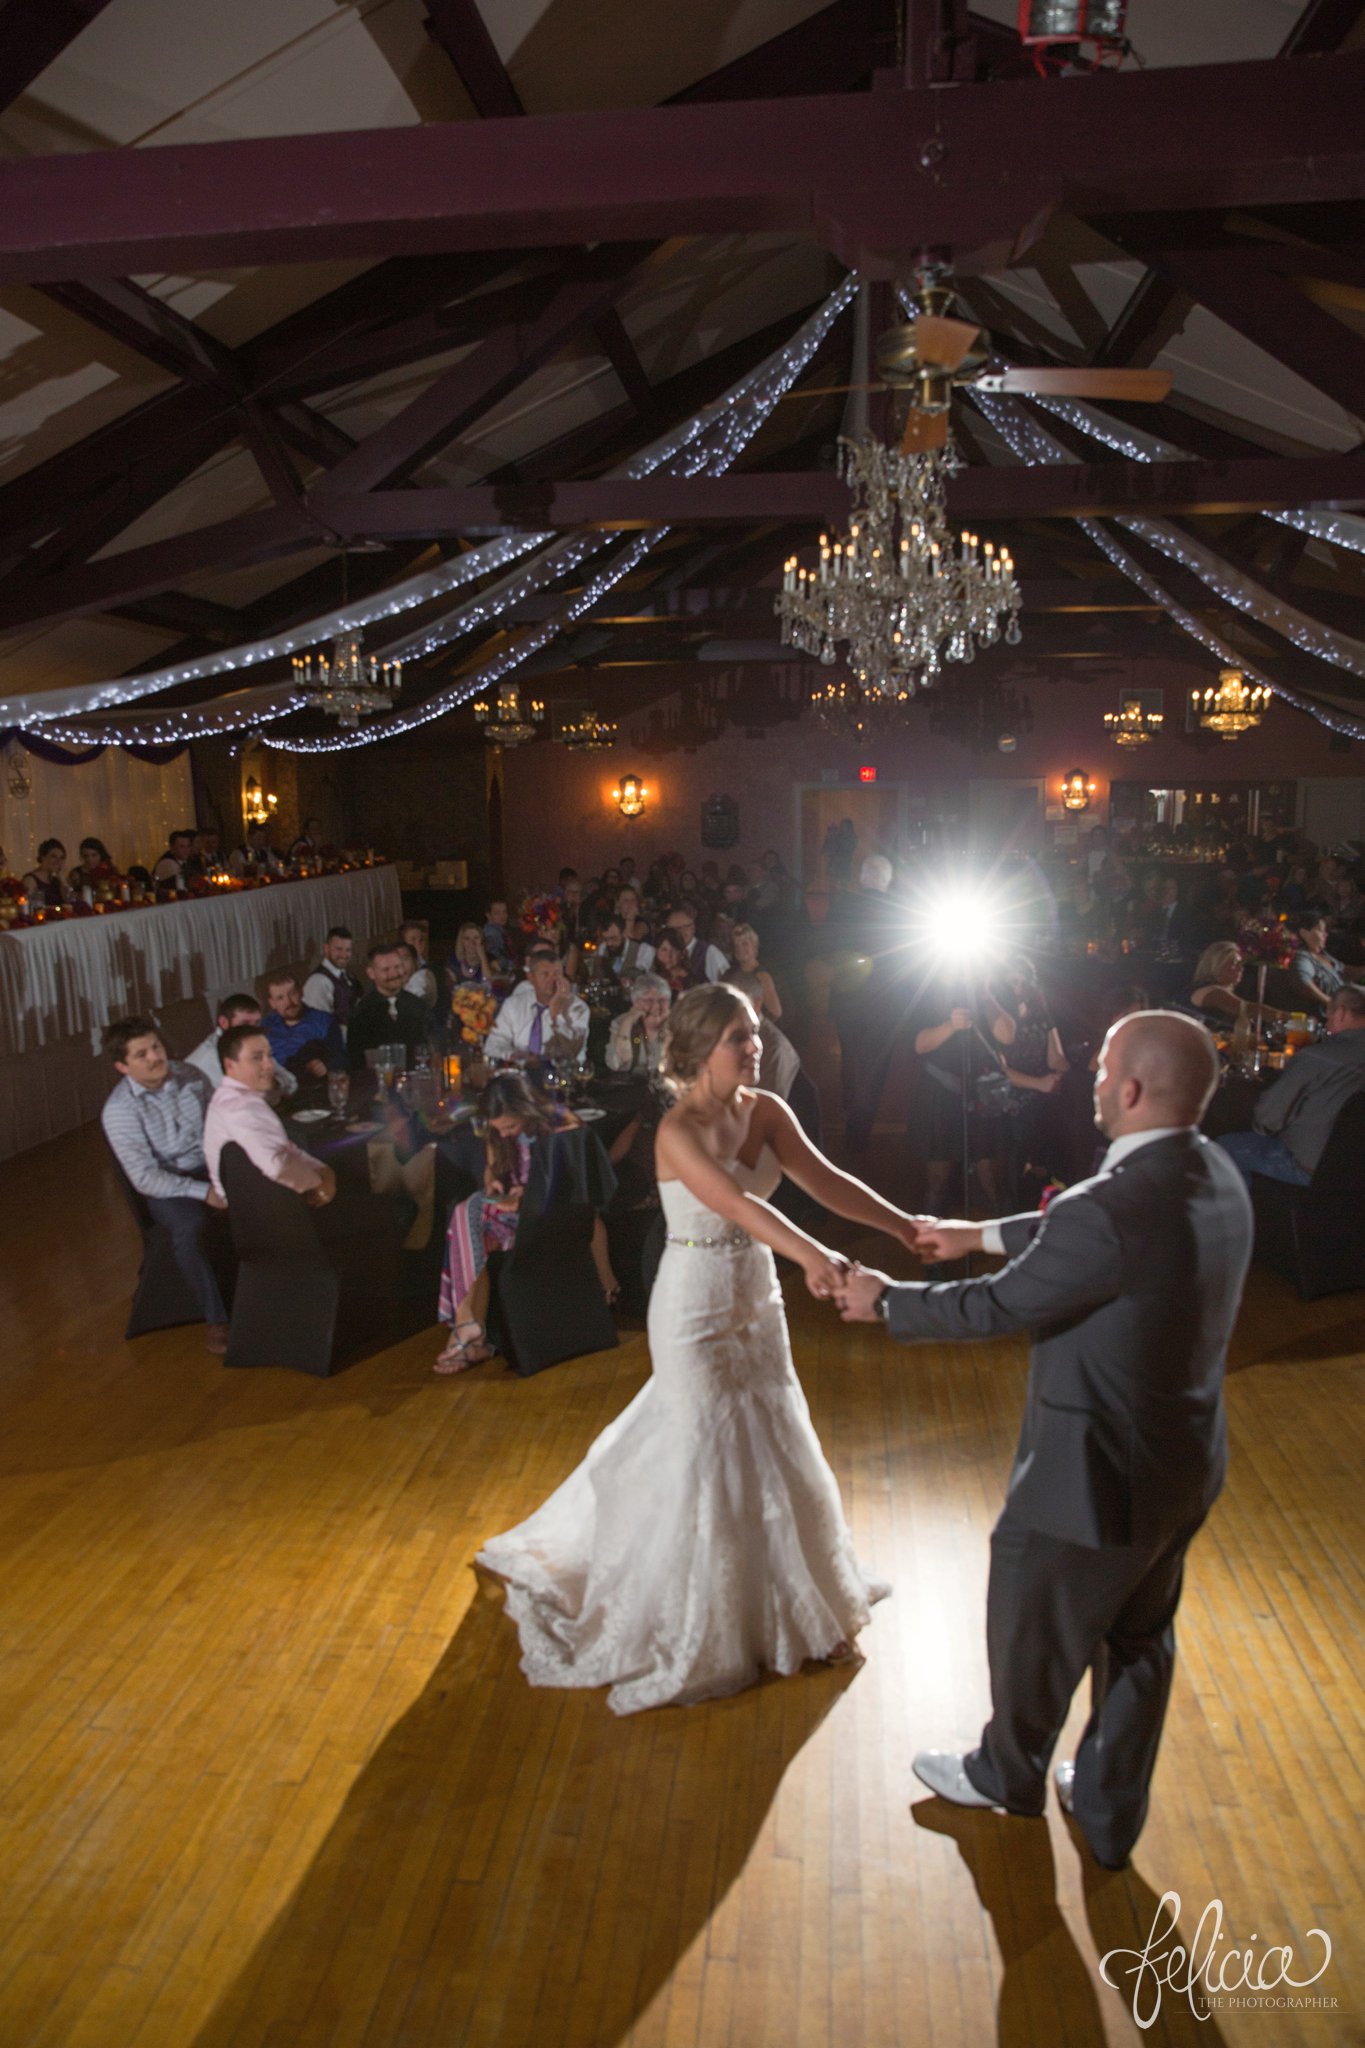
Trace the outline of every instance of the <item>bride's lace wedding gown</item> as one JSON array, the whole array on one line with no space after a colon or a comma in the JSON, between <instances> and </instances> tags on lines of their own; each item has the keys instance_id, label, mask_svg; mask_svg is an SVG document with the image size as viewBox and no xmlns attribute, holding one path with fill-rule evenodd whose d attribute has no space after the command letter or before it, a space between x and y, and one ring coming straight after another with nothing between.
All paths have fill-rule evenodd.
<instances>
[{"instance_id":1,"label":"bride's lace wedding gown","mask_svg":"<svg viewBox=\"0 0 1365 2048\"><path fill-rule=\"evenodd\" d=\"M477 1560L505 1581L507 1609L520 1631L523 1672L535 1686L611 1686L609 1705L619 1714L727 1694L749 1685L766 1669L785 1675L852 1642L886 1588L867 1579L856 1559L833 1474L824 1458L793 1363L772 1253L697 1200L679 1180L659 1186L669 1236L648 1309L652 1377L627 1409L600 1435L581 1464L531 1518L485 1545ZM742 1187L766 1197L781 1179L775 1158L766 1149L756 1169L730 1164Z\"/></svg>"}]
</instances>

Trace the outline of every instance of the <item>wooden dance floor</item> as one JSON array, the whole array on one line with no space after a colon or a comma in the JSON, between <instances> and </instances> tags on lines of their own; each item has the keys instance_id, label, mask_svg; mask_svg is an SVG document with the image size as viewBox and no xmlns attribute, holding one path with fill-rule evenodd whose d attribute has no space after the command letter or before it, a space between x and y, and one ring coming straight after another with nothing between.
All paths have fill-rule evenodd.
<instances>
[{"instance_id":1,"label":"wooden dance floor","mask_svg":"<svg viewBox=\"0 0 1365 2048\"><path fill-rule=\"evenodd\" d=\"M96 1131L89 1128L0 1169L5 1332L0 1653L0 2043L16 2048L579 2048L870 2048L1180 2041L1260 2047L1365 2040L1362 1629L1365 1295L1302 1306L1277 1279L1253 1275L1231 1379L1232 1481L1191 1558L1173 1703L1149 1821L1132 1872L1108 1876L1086 1860L1055 1807L1044 1823L948 1812L912 1780L911 1752L975 1738L986 1702L982 1615L988 1539L1015 1433L1025 1371L1022 1343L905 1350L791 1295L797 1362L867 1565L895 1581L853 1668L813 1670L721 1703L614 1720L601 1696L530 1691L519 1677L514 1632L468 1563L479 1541L535 1506L644 1379L644 1336L522 1384L494 1364L456 1381L433 1379L434 1329L325 1383L281 1372L228 1374L190 1329L122 1343L135 1246ZM1324 1928L1334 1952L1306 2007L1226 2005L1199 2024L1177 1985L1146 2033L1096 1971L1100 1953L1143 1947L1164 1892L1179 1893L1181 1941L1221 1899L1227 1949L1294 1944L1294 1975L1311 1975Z\"/></svg>"}]
</instances>

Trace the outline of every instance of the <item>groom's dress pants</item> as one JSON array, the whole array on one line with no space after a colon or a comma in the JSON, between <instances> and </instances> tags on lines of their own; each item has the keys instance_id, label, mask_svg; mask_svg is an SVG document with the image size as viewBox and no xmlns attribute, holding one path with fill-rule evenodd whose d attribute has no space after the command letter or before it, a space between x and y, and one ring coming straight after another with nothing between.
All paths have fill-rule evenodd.
<instances>
[{"instance_id":1,"label":"groom's dress pants","mask_svg":"<svg viewBox=\"0 0 1365 2048\"><path fill-rule=\"evenodd\" d=\"M1125 1862L1145 1821L1150 1784L1169 1695L1174 1659L1174 1619L1180 1596L1185 1553L1202 1516L1159 1545L1088 1548L1012 1525L1005 1515L993 1531L987 1607L987 1635L993 1710L979 1748L966 1759L967 1774L976 1788L1017 1814L1041 1814L1045 1805L1048 1767L1075 1690L1087 1668L1092 1672L1092 1710L1076 1756L1073 1814L1096 1855L1107 1864Z\"/></svg>"}]
</instances>

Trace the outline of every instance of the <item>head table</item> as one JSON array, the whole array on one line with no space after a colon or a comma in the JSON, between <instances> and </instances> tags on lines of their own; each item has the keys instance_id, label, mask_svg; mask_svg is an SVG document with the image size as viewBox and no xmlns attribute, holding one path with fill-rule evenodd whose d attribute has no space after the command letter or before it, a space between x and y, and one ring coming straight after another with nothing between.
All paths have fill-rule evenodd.
<instances>
[{"instance_id":1,"label":"head table","mask_svg":"<svg viewBox=\"0 0 1365 2048\"><path fill-rule=\"evenodd\" d=\"M403 914L396 869L381 866L106 915L74 918L0 935L0 1159L29 1148L97 1116L114 1076L100 1052L100 1034L111 1020L129 1014L149 1015L160 1025L172 1055L182 1056L209 1031L218 999L237 990L264 993L264 975L282 968L312 968L330 925L345 924L355 935L360 958L369 939L396 926Z\"/></svg>"}]
</instances>

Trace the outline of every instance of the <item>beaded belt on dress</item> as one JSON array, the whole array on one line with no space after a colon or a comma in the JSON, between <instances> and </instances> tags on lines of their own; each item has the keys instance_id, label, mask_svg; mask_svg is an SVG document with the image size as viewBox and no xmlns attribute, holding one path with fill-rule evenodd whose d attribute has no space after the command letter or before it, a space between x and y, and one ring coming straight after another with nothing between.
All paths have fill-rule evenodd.
<instances>
[{"instance_id":1,"label":"beaded belt on dress","mask_svg":"<svg viewBox=\"0 0 1365 2048\"><path fill-rule=\"evenodd\" d=\"M711 1249L743 1247L751 1242L748 1233L737 1229L731 1233L717 1236L694 1237L667 1233L665 1242L687 1248L700 1248Z\"/></svg>"}]
</instances>

